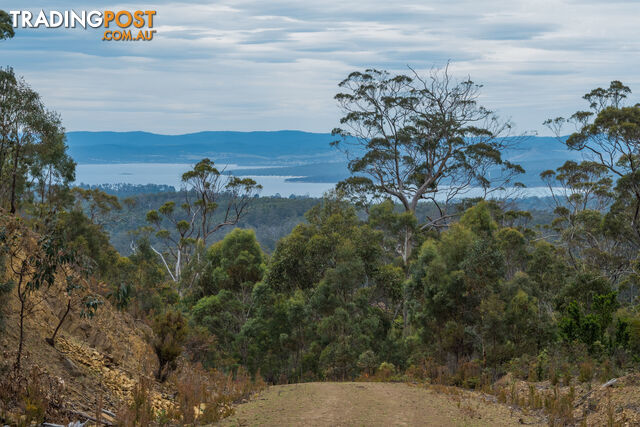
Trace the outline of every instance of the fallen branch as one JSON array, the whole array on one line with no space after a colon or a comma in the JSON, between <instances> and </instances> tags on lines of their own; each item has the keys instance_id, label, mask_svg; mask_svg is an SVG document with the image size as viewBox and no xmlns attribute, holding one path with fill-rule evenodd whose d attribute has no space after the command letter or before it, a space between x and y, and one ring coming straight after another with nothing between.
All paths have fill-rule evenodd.
<instances>
[{"instance_id":1,"label":"fallen branch","mask_svg":"<svg viewBox=\"0 0 640 427\"><path fill-rule=\"evenodd\" d=\"M586 399L592 394L594 390L592 389L584 395L580 399L574 406L574 408L576 408L583 404ZM604 389L608 387L612 386L616 384L618 380L617 378L613 378L605 383L600 387L600 389Z\"/></svg>"},{"instance_id":2,"label":"fallen branch","mask_svg":"<svg viewBox=\"0 0 640 427\"><path fill-rule=\"evenodd\" d=\"M116 417L116 414L112 412L105 409L102 409L102 411L104 414L114 418Z\"/></svg>"},{"instance_id":3,"label":"fallen branch","mask_svg":"<svg viewBox=\"0 0 640 427\"><path fill-rule=\"evenodd\" d=\"M100 424L102 424L108 426L113 426L114 424L104 420L100 420L100 422L95 418L83 412L79 411L69 411L73 414L94 422Z\"/></svg>"}]
</instances>

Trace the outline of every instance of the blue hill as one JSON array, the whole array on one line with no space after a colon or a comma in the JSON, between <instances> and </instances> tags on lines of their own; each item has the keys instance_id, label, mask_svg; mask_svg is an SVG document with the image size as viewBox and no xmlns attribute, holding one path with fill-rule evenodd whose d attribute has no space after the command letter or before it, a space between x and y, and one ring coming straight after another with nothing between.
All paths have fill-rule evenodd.
<instances>
[{"instance_id":1,"label":"blue hill","mask_svg":"<svg viewBox=\"0 0 640 427\"><path fill-rule=\"evenodd\" d=\"M67 137L71 155L80 163L139 162L166 162L189 161L209 155L217 160L237 160L244 159L243 163L271 161L284 157L300 157L305 158L320 154L337 153L328 146L335 138L328 134L312 133L286 130L273 132L245 132L217 131L203 132L181 135L162 135L144 132L68 132Z\"/></svg>"},{"instance_id":2,"label":"blue hill","mask_svg":"<svg viewBox=\"0 0 640 427\"><path fill-rule=\"evenodd\" d=\"M211 131L180 135L163 135L144 132L69 132L67 136L70 154L81 164L102 163L192 163L204 157L209 157L218 163L231 163L240 165L240 173L258 175L303 176L302 180L310 182L336 182L348 176L344 155L329 145L335 138L331 134L284 130L280 131L235 132L231 131ZM529 186L541 185L539 178L540 172L560 166L567 160L580 160L580 153L568 150L562 142L553 137L529 137L519 141L517 146L507 150L504 155L508 160L522 165L527 172L522 181ZM251 166L262 166L257 169Z\"/></svg>"}]
</instances>

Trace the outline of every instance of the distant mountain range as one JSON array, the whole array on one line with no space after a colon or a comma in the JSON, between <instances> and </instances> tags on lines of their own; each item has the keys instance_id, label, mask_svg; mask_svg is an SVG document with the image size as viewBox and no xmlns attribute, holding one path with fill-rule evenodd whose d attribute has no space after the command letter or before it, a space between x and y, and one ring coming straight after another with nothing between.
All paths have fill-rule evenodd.
<instances>
[{"instance_id":1,"label":"distant mountain range","mask_svg":"<svg viewBox=\"0 0 640 427\"><path fill-rule=\"evenodd\" d=\"M329 145L335 138L331 134L284 130L280 131L235 132L231 131L213 131L179 135L163 135L144 132L68 132L67 136L70 153L79 164L132 163L193 163L206 156L220 164L234 164L233 173L240 175L254 175L265 176L272 175L301 177L292 179L309 182L336 182L348 176L347 164L344 155ZM520 142L517 147L508 150L504 155L508 160L522 165L527 172L522 181L528 186L542 186L539 176L540 172L560 166L567 160L580 160L580 153L568 150L564 144L552 137L529 137Z\"/></svg>"},{"instance_id":2,"label":"distant mountain range","mask_svg":"<svg viewBox=\"0 0 640 427\"><path fill-rule=\"evenodd\" d=\"M301 161L305 159L316 159L320 156L336 157L339 153L330 147L329 143L337 138L327 134L283 130L272 132L247 132L213 131L179 135L163 135L144 132L67 132L67 138L72 156L80 163L165 162L192 162L208 155L218 162L232 162L251 165Z\"/></svg>"}]
</instances>

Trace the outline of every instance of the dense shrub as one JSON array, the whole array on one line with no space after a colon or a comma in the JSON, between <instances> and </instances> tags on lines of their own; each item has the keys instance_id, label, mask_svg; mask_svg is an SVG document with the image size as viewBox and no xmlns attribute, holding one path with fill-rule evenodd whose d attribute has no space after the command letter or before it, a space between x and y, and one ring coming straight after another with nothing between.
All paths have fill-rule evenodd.
<instances>
[{"instance_id":1,"label":"dense shrub","mask_svg":"<svg viewBox=\"0 0 640 427\"><path fill-rule=\"evenodd\" d=\"M176 368L176 363L177 359L182 353L188 330L186 319L179 311L169 310L155 317L153 327L155 335L153 345L159 360L159 367L157 373L157 379L162 382L166 380L168 374Z\"/></svg>"}]
</instances>

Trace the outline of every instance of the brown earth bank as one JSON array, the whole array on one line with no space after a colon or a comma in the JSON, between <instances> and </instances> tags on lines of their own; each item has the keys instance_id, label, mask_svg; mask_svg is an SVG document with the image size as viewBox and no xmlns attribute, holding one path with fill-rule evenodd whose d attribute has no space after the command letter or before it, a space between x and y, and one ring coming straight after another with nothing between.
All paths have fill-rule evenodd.
<instances>
[{"instance_id":1,"label":"brown earth bank","mask_svg":"<svg viewBox=\"0 0 640 427\"><path fill-rule=\"evenodd\" d=\"M491 396L459 390L450 393L433 388L401 383L348 382L344 383L324 382L274 386L267 389L249 402L238 406L234 415L222 421L221 426L283 426L287 425L312 426L412 426L420 425L437 426L476 426L547 425L544 420L532 414L526 415L505 405L494 402Z\"/></svg>"},{"instance_id":2,"label":"brown earth bank","mask_svg":"<svg viewBox=\"0 0 640 427\"><path fill-rule=\"evenodd\" d=\"M83 419L82 414L93 414L98 406L111 413L117 412L129 401L131 393L141 376L151 378L157 367L157 359L149 342L153 332L146 324L116 310L105 300L92 319L85 318L74 312L70 313L63 324L54 347L46 342L65 309L64 299L57 297L61 293L51 292L51 295L34 295L38 303L25 320L24 349L22 360L22 373L28 377L40 376L45 383L58 383L54 390L48 391L44 394L57 394L50 397L57 402L59 418L54 421ZM0 375L5 376L10 374L15 359L18 340L18 309L17 300L13 294L6 302L4 327L0 337ZM153 393L154 405L159 411L168 405L167 393L158 384ZM3 408L10 413L13 409L23 413L24 399L20 398L16 408Z\"/></svg>"}]
</instances>

